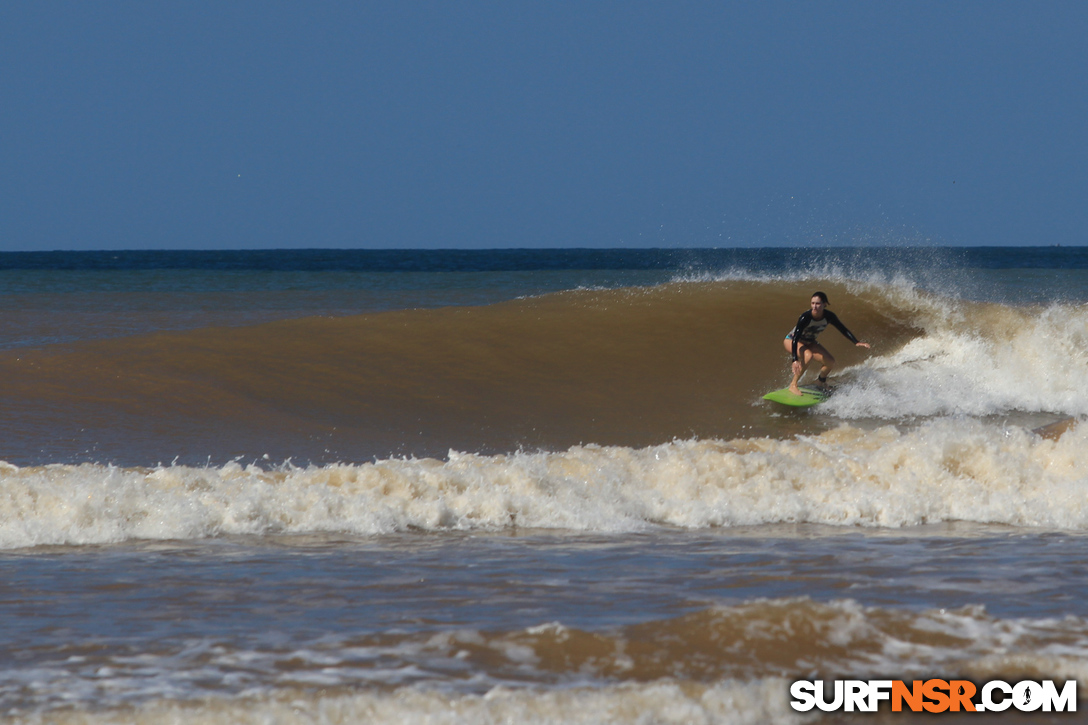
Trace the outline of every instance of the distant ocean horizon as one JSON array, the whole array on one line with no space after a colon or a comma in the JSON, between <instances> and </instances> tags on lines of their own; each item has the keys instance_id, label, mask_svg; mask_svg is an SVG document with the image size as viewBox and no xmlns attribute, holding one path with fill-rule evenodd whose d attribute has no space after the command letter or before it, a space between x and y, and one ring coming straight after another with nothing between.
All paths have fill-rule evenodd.
<instances>
[{"instance_id":1,"label":"distant ocean horizon","mask_svg":"<svg viewBox=\"0 0 1088 725\"><path fill-rule=\"evenodd\" d=\"M789 707L789 682L803 678L1074 679L1088 683L1088 453L1088 352L1088 247L933 247L731 249L231 250L0 252L0 718L10 722L807 722ZM871 352L856 348L831 328L820 339L838 358L832 398L810 410L791 410L761 399L790 380L782 342L816 289Z\"/></svg>"},{"instance_id":2,"label":"distant ocean horizon","mask_svg":"<svg viewBox=\"0 0 1088 725\"><path fill-rule=\"evenodd\" d=\"M405 248L347 248L337 247L204 249L200 248L138 249L69 249L0 251L0 266L5 268L82 269L106 268L125 269L154 268L255 269L342 269L388 271L411 269L418 271L470 269L477 271L518 268L546 269L563 268L640 268L673 269L684 265L758 262L764 265L809 258L814 253L844 260L859 253L874 254L884 261L937 251L967 267L993 268L1013 266L1054 268L1056 264L1088 265L1088 245L1043 244L1019 246L931 244L802 246L684 247L585 247Z\"/></svg>"}]
</instances>

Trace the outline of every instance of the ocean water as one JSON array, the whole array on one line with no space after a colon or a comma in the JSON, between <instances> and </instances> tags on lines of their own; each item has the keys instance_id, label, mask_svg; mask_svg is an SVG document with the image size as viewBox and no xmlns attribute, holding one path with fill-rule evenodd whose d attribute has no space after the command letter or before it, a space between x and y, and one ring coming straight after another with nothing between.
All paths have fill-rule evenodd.
<instances>
[{"instance_id":1,"label":"ocean water","mask_svg":"<svg viewBox=\"0 0 1088 725\"><path fill-rule=\"evenodd\" d=\"M789 683L812 678L1073 679L1088 683L1088 431L1088 250L1077 248L148 252L0 254L0 719L22 723L790 723L817 720L790 709ZM790 378L782 341L816 289L871 351L854 348L832 328L820 339L839 359L835 395L815 409L789 410L760 398ZM1075 722L1081 715L990 715L969 721ZM884 712L856 719L912 723L911 716Z\"/></svg>"}]
</instances>

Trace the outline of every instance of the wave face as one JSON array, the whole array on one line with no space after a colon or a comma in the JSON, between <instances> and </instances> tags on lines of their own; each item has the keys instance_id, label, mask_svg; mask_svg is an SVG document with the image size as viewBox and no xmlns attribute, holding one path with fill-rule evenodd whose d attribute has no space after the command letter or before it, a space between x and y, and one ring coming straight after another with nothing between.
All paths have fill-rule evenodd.
<instances>
[{"instance_id":1,"label":"wave face","mask_svg":"<svg viewBox=\"0 0 1088 725\"><path fill-rule=\"evenodd\" d=\"M964 521L1071 530L1088 530L1084 493L1088 477L1088 428L1080 426L1053 440L999 424L943 419L903 431L888 425L871 431L846 424L818 435L782 440L766 438L673 442L645 448L578 446L565 451L491 455L448 453L448 459L389 459L367 464L264 468L230 463L221 467L168 466L152 469L127 469L88 464L3 469L0 473L0 546L11 548L50 544L93 544L138 539L191 539L227 534L339 532L367 535L413 530L500 530L523 527L599 532L629 532L664 526L690 529L778 523L808 523L871 527L900 527L947 521Z\"/></svg>"},{"instance_id":2,"label":"wave face","mask_svg":"<svg viewBox=\"0 0 1088 725\"><path fill-rule=\"evenodd\" d=\"M780 437L820 431L842 420L872 419L893 422L950 414L981 416L1033 413L1058 417L1088 414L1088 399L1078 393L1075 382L1088 374L1088 358L1080 354L1088 334L1084 304L1014 307L942 297L893 280L856 281L723 278L639 288L567 291L483 306L406 310L328 318L311 317L243 327L211 328L9 351L0 354L0 387L8 412L8 460L17 464L74 459L144 464L167 460L220 462L238 457L324 462L404 455L443 456L448 449L496 454L523 449L560 450L583 443L642 447L676 439L766 435ZM788 383L788 361L781 342L816 285L828 292L843 321L874 349L866 354L829 329L821 341L839 357L839 394L815 412L797 416L760 402L761 393Z\"/></svg>"}]
</instances>

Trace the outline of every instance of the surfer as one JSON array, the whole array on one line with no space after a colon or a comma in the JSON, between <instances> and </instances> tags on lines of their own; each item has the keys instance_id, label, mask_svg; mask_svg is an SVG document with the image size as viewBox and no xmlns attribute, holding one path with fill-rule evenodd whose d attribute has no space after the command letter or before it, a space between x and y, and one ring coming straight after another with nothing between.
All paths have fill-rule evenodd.
<instances>
[{"instance_id":1,"label":"surfer","mask_svg":"<svg viewBox=\"0 0 1088 725\"><path fill-rule=\"evenodd\" d=\"M834 326L848 339L858 347L871 348L868 343L859 341L841 322L835 314L827 309L829 303L827 295L821 291L813 292L810 302L810 309L801 315L793 331L787 335L784 341L784 348L791 354L793 378L788 388L790 392L796 395L802 395L797 384L813 359L822 365L817 379L820 385L826 385L828 375L834 366L835 358L821 345L817 342L817 337L829 324Z\"/></svg>"}]
</instances>

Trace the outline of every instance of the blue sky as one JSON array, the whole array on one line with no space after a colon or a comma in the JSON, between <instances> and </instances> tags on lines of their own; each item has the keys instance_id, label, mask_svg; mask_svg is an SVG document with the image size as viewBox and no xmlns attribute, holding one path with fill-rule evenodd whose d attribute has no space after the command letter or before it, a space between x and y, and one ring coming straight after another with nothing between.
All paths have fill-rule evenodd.
<instances>
[{"instance_id":1,"label":"blue sky","mask_svg":"<svg viewBox=\"0 0 1088 725\"><path fill-rule=\"evenodd\" d=\"M1088 238L1088 2L585 2L190 2L11 0L0 5L0 250L337 247L392 248L808 246L822 244L1075 245Z\"/></svg>"}]
</instances>

